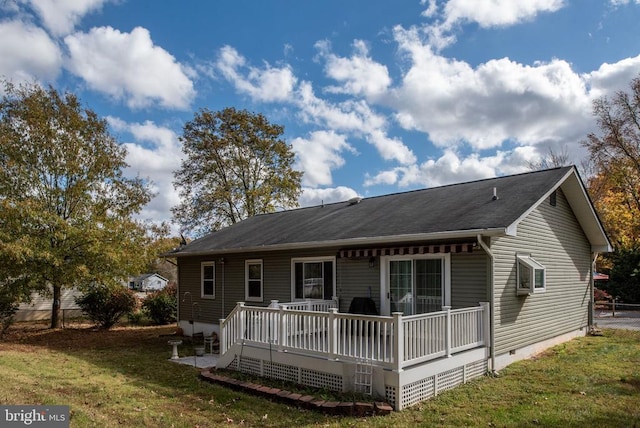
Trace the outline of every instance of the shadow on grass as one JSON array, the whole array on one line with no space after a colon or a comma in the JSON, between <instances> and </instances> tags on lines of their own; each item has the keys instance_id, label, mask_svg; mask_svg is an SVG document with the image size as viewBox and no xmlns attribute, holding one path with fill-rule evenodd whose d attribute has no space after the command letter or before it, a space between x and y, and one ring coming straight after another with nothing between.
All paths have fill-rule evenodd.
<instances>
[{"instance_id":1,"label":"shadow on grass","mask_svg":"<svg viewBox=\"0 0 640 428\"><path fill-rule=\"evenodd\" d=\"M34 360L39 362L41 370L50 376L56 376L56 364L73 364L74 358L86 362L78 370L87 372L85 380L72 385L61 375L51 383L60 385L59 394L61 400L65 400L65 394L84 395L98 394L101 388L106 389L100 397L100 403L86 403L85 413L90 413L94 407L108 406L125 407L127 413L153 407L155 412L169 412L186 417L191 425L210 426L244 420L249 425L289 426L292 419L283 415L291 416L303 424L327 421L328 417L312 412L292 411L287 406L266 400L258 400L253 396L201 381L198 376L200 370L190 366L180 365L170 361L172 347L166 342L174 337L175 326L147 327L119 327L106 331L84 326L80 327L52 330L45 325L25 326L19 324L12 327L2 341L2 352L15 350L24 353L33 353ZM181 338L180 356L193 355L193 348L190 338ZM146 405L141 395L147 393L149 400L158 400ZM267 414L282 415L272 420L264 421ZM109 380L114 379L114 388L109 392ZM92 382L91 375L101 381ZM130 422L123 416L122 423ZM158 420L151 420L147 423L154 424ZM127 392L134 397L126 397ZM175 422L165 422L169 426Z\"/></svg>"}]
</instances>

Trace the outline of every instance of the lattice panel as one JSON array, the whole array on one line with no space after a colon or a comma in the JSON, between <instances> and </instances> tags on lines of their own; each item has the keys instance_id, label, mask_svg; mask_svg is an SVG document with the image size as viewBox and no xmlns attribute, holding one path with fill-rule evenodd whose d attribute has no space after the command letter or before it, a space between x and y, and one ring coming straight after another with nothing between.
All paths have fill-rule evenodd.
<instances>
[{"instance_id":1,"label":"lattice panel","mask_svg":"<svg viewBox=\"0 0 640 428\"><path fill-rule=\"evenodd\" d=\"M421 380L402 386L402 395L401 400L402 408L409 406L432 397L434 394L434 375Z\"/></svg>"},{"instance_id":2,"label":"lattice panel","mask_svg":"<svg viewBox=\"0 0 640 428\"><path fill-rule=\"evenodd\" d=\"M254 358L244 357L238 358L237 356L234 362L238 371L249 374L260 376L261 374L261 365L260 360ZM237 364L239 360L239 365Z\"/></svg>"},{"instance_id":3,"label":"lattice panel","mask_svg":"<svg viewBox=\"0 0 640 428\"><path fill-rule=\"evenodd\" d=\"M264 376L286 381L294 382L298 383L298 378L299 368L294 366L277 363L271 363L264 361Z\"/></svg>"},{"instance_id":4,"label":"lattice panel","mask_svg":"<svg viewBox=\"0 0 640 428\"><path fill-rule=\"evenodd\" d=\"M390 404L395 408L397 408L396 398L397 392L396 388L393 386L385 385L385 395L386 401Z\"/></svg>"},{"instance_id":5,"label":"lattice panel","mask_svg":"<svg viewBox=\"0 0 640 428\"><path fill-rule=\"evenodd\" d=\"M466 380L468 381L482 376L486 374L487 370L487 360L480 360L466 365Z\"/></svg>"},{"instance_id":6,"label":"lattice panel","mask_svg":"<svg viewBox=\"0 0 640 428\"><path fill-rule=\"evenodd\" d=\"M317 371L314 370L302 369L301 376L301 383L308 386L319 388L324 388L336 391L343 391L343 380L341 376Z\"/></svg>"},{"instance_id":7,"label":"lattice panel","mask_svg":"<svg viewBox=\"0 0 640 428\"><path fill-rule=\"evenodd\" d=\"M453 388L458 385L464 382L464 368L463 366L444 372L437 374L437 380L438 384L437 385L438 392L444 391Z\"/></svg>"}]
</instances>

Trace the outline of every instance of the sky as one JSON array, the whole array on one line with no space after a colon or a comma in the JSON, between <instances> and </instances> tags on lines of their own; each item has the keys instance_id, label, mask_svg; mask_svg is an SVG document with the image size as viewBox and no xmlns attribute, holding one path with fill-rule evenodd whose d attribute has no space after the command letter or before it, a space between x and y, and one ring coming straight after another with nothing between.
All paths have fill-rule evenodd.
<instances>
[{"instance_id":1,"label":"sky","mask_svg":"<svg viewBox=\"0 0 640 428\"><path fill-rule=\"evenodd\" d=\"M0 0L0 78L16 83L36 82L76 94L84 104L109 122L110 131L127 150L127 176L148 179L155 196L139 216L154 222L171 221L171 208L180 202L172 181L183 157L179 138L185 125L202 107L214 111L232 107L262 114L272 123L284 126L284 137L296 155L295 168L303 172L301 206L308 206L523 172L551 151L569 154L571 163L580 164L588 154L580 142L598 129L592 111L593 100L628 89L631 79L640 76L640 0L337 0L200 1L114 0Z\"/></svg>"}]
</instances>

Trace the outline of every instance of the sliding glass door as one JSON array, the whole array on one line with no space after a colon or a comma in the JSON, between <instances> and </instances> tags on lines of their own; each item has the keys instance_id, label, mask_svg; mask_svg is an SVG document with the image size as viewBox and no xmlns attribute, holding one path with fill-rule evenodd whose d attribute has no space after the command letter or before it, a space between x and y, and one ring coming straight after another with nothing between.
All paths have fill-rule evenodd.
<instances>
[{"instance_id":1,"label":"sliding glass door","mask_svg":"<svg viewBox=\"0 0 640 428\"><path fill-rule=\"evenodd\" d=\"M445 272L445 257L425 257L421 258L388 259L388 276L387 280L389 305L390 313L397 312L402 312L406 315L410 315L431 312L440 311L445 304L446 289Z\"/></svg>"}]
</instances>

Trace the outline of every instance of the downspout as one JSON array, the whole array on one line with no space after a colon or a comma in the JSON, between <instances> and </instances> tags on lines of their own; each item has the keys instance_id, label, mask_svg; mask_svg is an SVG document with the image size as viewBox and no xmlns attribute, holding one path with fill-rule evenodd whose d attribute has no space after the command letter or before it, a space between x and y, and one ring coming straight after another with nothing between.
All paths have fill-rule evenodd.
<instances>
[{"instance_id":1,"label":"downspout","mask_svg":"<svg viewBox=\"0 0 640 428\"><path fill-rule=\"evenodd\" d=\"M495 261L494 256L491 250L484 242L481 235L478 233L477 238L478 243L489 256L491 261L490 274L490 281L489 279L490 287L490 348L491 370L495 374L495 324L494 320L495 306L495 288L494 279Z\"/></svg>"},{"instance_id":2,"label":"downspout","mask_svg":"<svg viewBox=\"0 0 640 428\"><path fill-rule=\"evenodd\" d=\"M589 322L589 332L593 332L594 324L595 315L594 317L595 309L595 285L594 274L596 271L596 261L600 253L594 252L593 255L593 260L591 265L590 280L589 282L590 286L590 299L589 304L590 306L588 324Z\"/></svg>"}]
</instances>

